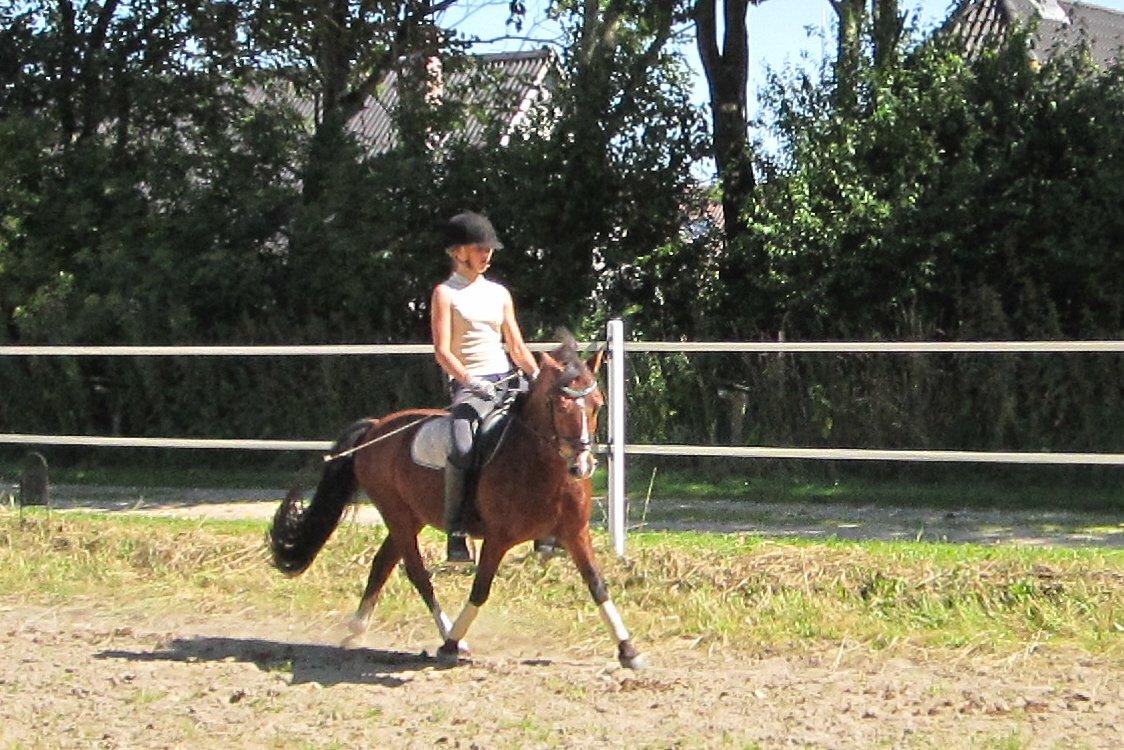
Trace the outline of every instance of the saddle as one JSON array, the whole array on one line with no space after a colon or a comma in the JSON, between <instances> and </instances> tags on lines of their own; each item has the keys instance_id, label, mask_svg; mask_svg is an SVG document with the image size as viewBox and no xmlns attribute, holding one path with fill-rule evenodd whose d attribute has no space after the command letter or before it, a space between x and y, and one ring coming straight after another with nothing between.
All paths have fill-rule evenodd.
<instances>
[{"instance_id":1,"label":"saddle","mask_svg":"<svg viewBox=\"0 0 1124 750\"><path fill-rule=\"evenodd\" d=\"M479 423L474 436L472 452L469 458L469 474L478 475L479 471L489 464L505 440L512 417L516 412L521 392L516 389L509 389L501 397L495 406ZM443 471L452 448L451 415L443 415L427 419L418 430L411 444L411 459L420 466Z\"/></svg>"}]
</instances>

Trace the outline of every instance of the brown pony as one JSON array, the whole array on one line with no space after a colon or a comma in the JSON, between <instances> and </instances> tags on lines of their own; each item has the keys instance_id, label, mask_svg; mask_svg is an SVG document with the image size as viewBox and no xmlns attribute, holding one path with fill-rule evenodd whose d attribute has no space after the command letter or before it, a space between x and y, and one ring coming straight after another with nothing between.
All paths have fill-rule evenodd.
<instances>
[{"instance_id":1,"label":"brown pony","mask_svg":"<svg viewBox=\"0 0 1124 750\"><path fill-rule=\"evenodd\" d=\"M589 530L591 511L592 440L603 399L596 381L600 354L587 365L579 359L575 342L568 334L560 348L540 357L541 374L513 408L512 424L492 461L480 472L476 494L476 518L468 523L468 533L483 540L469 601L453 623L439 607L416 538L426 524L440 528L443 522L443 472L417 465L411 458L411 443L421 423L446 412L424 408L397 412L377 420L363 420L351 426L336 443L313 498L306 507L297 491L290 492L276 513L270 533L274 565L287 575L298 575L309 566L338 523L346 506L361 486L383 516L388 535L374 557L367 584L350 627L354 639L364 634L380 593L396 564L402 560L409 578L434 617L443 643L438 652L439 661L452 664L468 650L463 637L488 597L496 570L507 551L519 543L554 536L575 562L617 644L620 664L637 670L645 665L607 592L594 557Z\"/></svg>"}]
</instances>

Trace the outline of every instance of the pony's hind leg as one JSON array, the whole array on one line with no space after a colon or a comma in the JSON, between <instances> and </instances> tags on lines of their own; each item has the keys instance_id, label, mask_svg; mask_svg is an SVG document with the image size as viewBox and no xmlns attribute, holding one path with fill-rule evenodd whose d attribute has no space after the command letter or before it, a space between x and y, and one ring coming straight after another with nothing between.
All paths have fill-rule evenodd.
<instances>
[{"instance_id":1,"label":"pony's hind leg","mask_svg":"<svg viewBox=\"0 0 1124 750\"><path fill-rule=\"evenodd\" d=\"M603 578L595 561L590 538L587 530L583 530L576 538L566 539L564 543L571 557L581 573L605 623L617 643L618 649L618 659L621 665L627 668L640 670L647 667L647 660L632 644L630 635L609 595Z\"/></svg>"},{"instance_id":2,"label":"pony's hind leg","mask_svg":"<svg viewBox=\"0 0 1124 750\"><path fill-rule=\"evenodd\" d=\"M356 613L348 623L350 635L345 638L342 645L347 648L357 645L367 631L372 613L381 592L394 568L402 557L398 551L392 536L388 534L374 557L366 586Z\"/></svg>"},{"instance_id":3,"label":"pony's hind leg","mask_svg":"<svg viewBox=\"0 0 1124 750\"><path fill-rule=\"evenodd\" d=\"M401 543L401 555L408 577L422 598L435 621L442 641L447 643L453 624L442 609L436 598L429 573L424 564L417 542L417 529ZM458 652L467 654L470 648L462 636L454 640L454 647Z\"/></svg>"}]
</instances>

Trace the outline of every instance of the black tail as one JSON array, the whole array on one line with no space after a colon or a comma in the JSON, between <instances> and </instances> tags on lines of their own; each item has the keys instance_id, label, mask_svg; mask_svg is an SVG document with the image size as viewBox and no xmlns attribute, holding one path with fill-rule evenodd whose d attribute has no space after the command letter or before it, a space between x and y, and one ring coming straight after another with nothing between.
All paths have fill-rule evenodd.
<instances>
[{"instance_id":1,"label":"black tail","mask_svg":"<svg viewBox=\"0 0 1124 750\"><path fill-rule=\"evenodd\" d=\"M327 464L311 502L306 506L301 499L301 489L294 486L276 512L270 531L270 546L275 567L288 576L300 575L311 563L337 526L345 508L352 501L357 489L357 480L354 473L354 453L331 461ZM331 449L333 454L355 447L369 431L372 422L363 420L350 426Z\"/></svg>"}]
</instances>

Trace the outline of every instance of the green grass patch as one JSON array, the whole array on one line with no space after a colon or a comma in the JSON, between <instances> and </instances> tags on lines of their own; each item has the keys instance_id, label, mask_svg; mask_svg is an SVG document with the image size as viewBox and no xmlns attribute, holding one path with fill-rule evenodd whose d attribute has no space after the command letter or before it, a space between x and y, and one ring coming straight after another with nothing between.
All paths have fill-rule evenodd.
<instances>
[{"instance_id":1,"label":"green grass patch","mask_svg":"<svg viewBox=\"0 0 1124 750\"><path fill-rule=\"evenodd\" d=\"M610 590L629 626L644 647L724 648L744 652L815 649L856 643L874 649L967 650L1004 655L1042 647L1075 648L1097 655L1124 659L1124 551L886 542L767 540L746 535L691 533L639 533L630 537L630 559L621 561L606 554L607 539L596 537ZM0 510L0 599L46 605L76 605L139 615L167 610L338 623L353 611L384 530L344 523L306 574L287 580L269 566L264 522L209 522L34 512L17 513ZM606 635L583 582L564 557L542 562L524 546L512 551L500 571L480 627L499 629L595 654L607 650ZM418 632L431 619L404 575L394 574L378 607L373 628L393 633ZM471 586L472 569L436 565L435 585L448 610L456 612ZM442 536L423 533L422 550L431 563L440 559Z\"/></svg>"}]
</instances>

